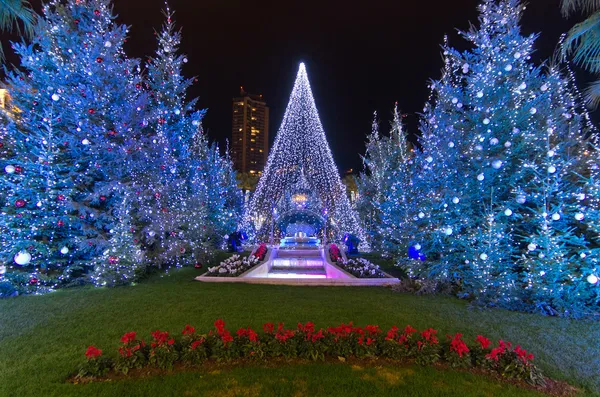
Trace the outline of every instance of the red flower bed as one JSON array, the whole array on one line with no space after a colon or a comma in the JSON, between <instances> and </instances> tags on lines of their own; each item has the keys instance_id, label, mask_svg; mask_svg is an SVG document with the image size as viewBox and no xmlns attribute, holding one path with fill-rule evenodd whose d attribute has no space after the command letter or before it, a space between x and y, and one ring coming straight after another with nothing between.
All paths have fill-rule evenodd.
<instances>
[{"instance_id":1,"label":"red flower bed","mask_svg":"<svg viewBox=\"0 0 600 397\"><path fill-rule=\"evenodd\" d=\"M341 258L341 253L339 249L336 244L331 244L329 248L329 252L332 262L337 263Z\"/></svg>"},{"instance_id":2,"label":"red flower bed","mask_svg":"<svg viewBox=\"0 0 600 397\"><path fill-rule=\"evenodd\" d=\"M261 261L264 260L265 257L268 249L265 243L261 243L260 245L254 253L254 257L258 258L260 262Z\"/></svg>"},{"instance_id":3,"label":"red flower bed","mask_svg":"<svg viewBox=\"0 0 600 397\"><path fill-rule=\"evenodd\" d=\"M445 341L439 341L437 330L430 328L419 332L409 324L402 330L395 325L385 332L377 325L355 326L351 323L318 330L312 322L298 323L296 329L286 329L284 323L265 323L259 332L250 327L240 328L233 334L227 329L224 321L219 319L214 322L214 329L204 334L198 333L194 327L186 324L180 336L171 336L167 331L151 332L152 340L148 346L143 340L138 340L135 331L122 336L116 359L102 357L102 350L90 345L84 353L87 359L79 373L78 377L93 377L102 376L110 370L127 373L129 369L150 366L169 370L174 364L197 365L207 360L247 359L252 360L276 357L323 360L327 357L382 357L395 360L409 360L421 365L428 365L437 362L444 362L454 367L476 367L495 371L507 377L523 379L538 385L543 383L543 376L532 363L533 355L519 346L513 348L511 343L500 340L497 346L492 348L490 340L480 335L469 346L462 334L448 335Z\"/></svg>"}]
</instances>

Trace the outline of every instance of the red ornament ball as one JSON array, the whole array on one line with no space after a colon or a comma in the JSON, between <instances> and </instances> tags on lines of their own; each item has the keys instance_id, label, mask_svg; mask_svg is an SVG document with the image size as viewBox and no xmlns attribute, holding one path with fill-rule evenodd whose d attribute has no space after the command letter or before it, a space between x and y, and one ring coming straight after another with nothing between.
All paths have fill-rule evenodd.
<instances>
[{"instance_id":1,"label":"red ornament ball","mask_svg":"<svg viewBox=\"0 0 600 397\"><path fill-rule=\"evenodd\" d=\"M97 63L101 63L103 62L103 58L99 57L97 57L96 60Z\"/></svg>"},{"instance_id":2,"label":"red ornament ball","mask_svg":"<svg viewBox=\"0 0 600 397\"><path fill-rule=\"evenodd\" d=\"M100 196L100 201L106 201L106 196Z\"/></svg>"},{"instance_id":3,"label":"red ornament ball","mask_svg":"<svg viewBox=\"0 0 600 397\"><path fill-rule=\"evenodd\" d=\"M119 257L115 256L109 256L108 260L109 264L113 264L113 265L118 263L119 261Z\"/></svg>"},{"instance_id":4,"label":"red ornament ball","mask_svg":"<svg viewBox=\"0 0 600 397\"><path fill-rule=\"evenodd\" d=\"M88 109L88 113L90 114L94 114L95 112L95 110L93 108L89 108L91 109Z\"/></svg>"},{"instance_id":5,"label":"red ornament ball","mask_svg":"<svg viewBox=\"0 0 600 397\"><path fill-rule=\"evenodd\" d=\"M136 89L140 89L141 88L141 84L138 83L135 85Z\"/></svg>"},{"instance_id":6,"label":"red ornament ball","mask_svg":"<svg viewBox=\"0 0 600 397\"><path fill-rule=\"evenodd\" d=\"M75 24L79 24L80 20L79 19L75 19L74 22Z\"/></svg>"},{"instance_id":7,"label":"red ornament ball","mask_svg":"<svg viewBox=\"0 0 600 397\"><path fill-rule=\"evenodd\" d=\"M160 197L161 196L159 192L156 192L154 195L156 199L159 199Z\"/></svg>"},{"instance_id":8,"label":"red ornament ball","mask_svg":"<svg viewBox=\"0 0 600 397\"><path fill-rule=\"evenodd\" d=\"M23 167L19 166L15 166L15 172L18 173L22 173L23 171Z\"/></svg>"},{"instance_id":9,"label":"red ornament ball","mask_svg":"<svg viewBox=\"0 0 600 397\"><path fill-rule=\"evenodd\" d=\"M38 279L34 277L35 278L31 278L29 282L32 285L34 285L38 283Z\"/></svg>"},{"instance_id":10,"label":"red ornament ball","mask_svg":"<svg viewBox=\"0 0 600 397\"><path fill-rule=\"evenodd\" d=\"M60 201L64 201L66 199L64 195L60 194L57 196L57 200Z\"/></svg>"},{"instance_id":11,"label":"red ornament ball","mask_svg":"<svg viewBox=\"0 0 600 397\"><path fill-rule=\"evenodd\" d=\"M117 135L117 132L113 130L111 131L110 132L109 130L108 135L113 136Z\"/></svg>"},{"instance_id":12,"label":"red ornament ball","mask_svg":"<svg viewBox=\"0 0 600 397\"><path fill-rule=\"evenodd\" d=\"M64 221L60 220L57 222L57 224L59 227L63 227L64 225Z\"/></svg>"},{"instance_id":13,"label":"red ornament ball","mask_svg":"<svg viewBox=\"0 0 600 397\"><path fill-rule=\"evenodd\" d=\"M164 207L162 208L162 212L167 213L168 211L168 209Z\"/></svg>"},{"instance_id":14,"label":"red ornament ball","mask_svg":"<svg viewBox=\"0 0 600 397\"><path fill-rule=\"evenodd\" d=\"M99 16L101 14L99 10L95 9L97 10L94 10L94 15Z\"/></svg>"},{"instance_id":15,"label":"red ornament ball","mask_svg":"<svg viewBox=\"0 0 600 397\"><path fill-rule=\"evenodd\" d=\"M202 267L203 265L201 263L197 263L193 266L197 269L203 268Z\"/></svg>"},{"instance_id":16,"label":"red ornament ball","mask_svg":"<svg viewBox=\"0 0 600 397\"><path fill-rule=\"evenodd\" d=\"M22 199L19 199L15 201L15 205L17 208L21 208L25 206L26 205L26 201Z\"/></svg>"}]
</instances>

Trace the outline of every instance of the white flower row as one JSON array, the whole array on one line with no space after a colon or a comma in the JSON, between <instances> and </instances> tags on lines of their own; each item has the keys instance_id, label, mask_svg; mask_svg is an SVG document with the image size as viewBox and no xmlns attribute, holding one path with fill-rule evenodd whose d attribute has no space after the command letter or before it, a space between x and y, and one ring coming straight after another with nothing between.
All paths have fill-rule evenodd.
<instances>
[{"instance_id":1,"label":"white flower row","mask_svg":"<svg viewBox=\"0 0 600 397\"><path fill-rule=\"evenodd\" d=\"M249 257L240 258L242 257L238 254L234 254L234 255L222 262L218 265L213 267L208 267L208 273L212 275L222 276L227 277L232 277L240 275L240 274L259 263L259 259L251 254Z\"/></svg>"},{"instance_id":2,"label":"white flower row","mask_svg":"<svg viewBox=\"0 0 600 397\"><path fill-rule=\"evenodd\" d=\"M346 261L342 261L338 262L338 265L348 272L359 278L382 278L386 277L384 273L380 270L379 266L374 264L367 260L363 258L359 258L355 259L350 259Z\"/></svg>"}]
</instances>

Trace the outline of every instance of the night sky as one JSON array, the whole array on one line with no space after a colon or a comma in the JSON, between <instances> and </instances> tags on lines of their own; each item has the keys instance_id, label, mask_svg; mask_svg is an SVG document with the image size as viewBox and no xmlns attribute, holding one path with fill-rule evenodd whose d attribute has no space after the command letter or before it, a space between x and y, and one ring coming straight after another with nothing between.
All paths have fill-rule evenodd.
<instances>
[{"instance_id":1,"label":"night sky","mask_svg":"<svg viewBox=\"0 0 600 397\"><path fill-rule=\"evenodd\" d=\"M299 62L305 62L323 125L335 159L340 170L362 167L359 154L364 151L365 135L370 132L372 113L376 109L386 130L394 102L398 101L411 134L416 133L417 117L428 95L427 83L430 78L439 78L442 65L440 49L444 34L448 34L453 47L464 49L465 43L455 29L468 29L469 23L477 21L477 0L410 0L332 1L314 1L170 0L177 24L184 29L182 48L189 60L184 69L186 75L199 77L189 95L199 97L199 107L209 108L204 124L210 137L224 144L231 134L231 99L239 93L239 87L243 85L246 91L263 95L271 110L270 125L272 143L283 116ZM142 58L152 54L156 46L154 30L159 30L163 19L161 12L164 0L115 0L115 10L121 22L132 26L127 49L129 56ZM534 61L540 62L552 55L560 34L568 30L577 19L566 20L560 15L559 0L531 0L523 18L523 34L541 32ZM39 0L31 2L39 11Z\"/></svg>"}]
</instances>

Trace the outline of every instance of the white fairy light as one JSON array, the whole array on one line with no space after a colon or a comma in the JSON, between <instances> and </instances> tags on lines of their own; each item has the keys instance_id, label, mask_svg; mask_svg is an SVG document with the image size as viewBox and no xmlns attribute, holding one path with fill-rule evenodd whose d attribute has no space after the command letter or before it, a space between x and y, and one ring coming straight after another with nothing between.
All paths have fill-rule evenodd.
<instances>
[{"instance_id":1,"label":"white fairy light","mask_svg":"<svg viewBox=\"0 0 600 397\"><path fill-rule=\"evenodd\" d=\"M346 195L346 189L342 183L325 135L314 100L304 63L301 63L285 114L268 159L266 166L244 215L243 228L256 229L256 238L264 240L268 237L273 220L273 206L282 196L286 189L292 186L299 180L302 170L311 189L317 192L323 203L323 210L327 210L329 223L326 230L335 230L340 236L346 232L355 235L361 240L363 249L368 249L365 235L359 224L357 215Z\"/></svg>"}]
</instances>

